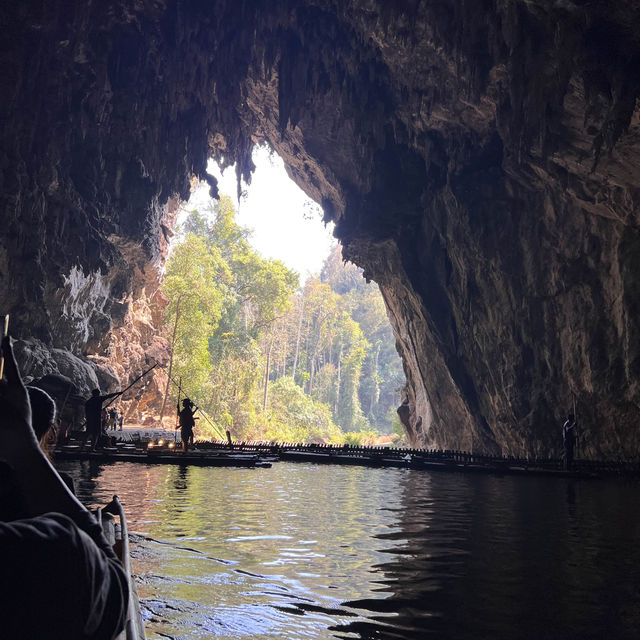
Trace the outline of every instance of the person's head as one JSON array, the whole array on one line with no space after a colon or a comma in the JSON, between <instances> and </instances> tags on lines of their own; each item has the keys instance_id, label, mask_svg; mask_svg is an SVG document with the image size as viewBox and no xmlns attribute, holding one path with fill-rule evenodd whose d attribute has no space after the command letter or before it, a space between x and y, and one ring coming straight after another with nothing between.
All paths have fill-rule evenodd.
<instances>
[{"instance_id":1,"label":"person's head","mask_svg":"<svg viewBox=\"0 0 640 640\"><path fill-rule=\"evenodd\" d=\"M575 415L573 413L569 413L568 415L568 419L569 421L573 421L575 419Z\"/></svg>"},{"instance_id":2,"label":"person's head","mask_svg":"<svg viewBox=\"0 0 640 640\"><path fill-rule=\"evenodd\" d=\"M192 406L193 405L192 401L188 398L184 398L182 402L183 406L188 407Z\"/></svg>"},{"instance_id":3,"label":"person's head","mask_svg":"<svg viewBox=\"0 0 640 640\"><path fill-rule=\"evenodd\" d=\"M54 424L56 416L56 404L49 394L37 387L27 386L27 390L31 406L32 416L32 426L38 440L40 441L41 445L45 444L46 438Z\"/></svg>"},{"instance_id":4,"label":"person's head","mask_svg":"<svg viewBox=\"0 0 640 640\"><path fill-rule=\"evenodd\" d=\"M97 388L92 390L92 396L99 396L100 394L100 390Z\"/></svg>"}]
</instances>

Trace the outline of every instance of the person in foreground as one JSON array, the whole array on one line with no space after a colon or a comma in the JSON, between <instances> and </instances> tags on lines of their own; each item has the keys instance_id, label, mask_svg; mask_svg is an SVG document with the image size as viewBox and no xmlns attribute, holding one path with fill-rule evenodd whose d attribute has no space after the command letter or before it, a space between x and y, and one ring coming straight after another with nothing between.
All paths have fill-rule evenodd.
<instances>
[{"instance_id":1,"label":"person in foreground","mask_svg":"<svg viewBox=\"0 0 640 640\"><path fill-rule=\"evenodd\" d=\"M5 377L0 383L0 570L0 637L28 639L79 639L112 640L124 628L127 612L129 589L126 575L96 520L68 489L41 449L33 429L29 396L20 376L9 339L2 339L2 355L5 361Z\"/></svg>"}]
</instances>

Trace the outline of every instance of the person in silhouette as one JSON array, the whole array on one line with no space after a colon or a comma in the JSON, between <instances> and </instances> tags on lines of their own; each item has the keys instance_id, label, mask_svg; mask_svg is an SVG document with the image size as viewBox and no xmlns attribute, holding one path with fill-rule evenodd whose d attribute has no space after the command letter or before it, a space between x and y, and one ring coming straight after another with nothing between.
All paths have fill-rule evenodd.
<instances>
[{"instance_id":1,"label":"person in silhouette","mask_svg":"<svg viewBox=\"0 0 640 640\"><path fill-rule=\"evenodd\" d=\"M573 463L575 445L576 441L576 422L574 413L569 413L566 420L563 425L562 429L562 433L564 452L564 466L566 470L570 470Z\"/></svg>"},{"instance_id":2,"label":"person in silhouette","mask_svg":"<svg viewBox=\"0 0 640 640\"><path fill-rule=\"evenodd\" d=\"M2 355L5 361L4 377L0 382L0 599L2 605L2 638L46 638L53 640L75 638L91 638L95 640L112 640L124 626L128 607L129 592L128 579L96 520L68 489L41 449L33 425L34 412L27 389L22 381L9 339L2 339ZM45 414L43 427L50 422Z\"/></svg>"},{"instance_id":3,"label":"person in silhouette","mask_svg":"<svg viewBox=\"0 0 640 640\"><path fill-rule=\"evenodd\" d=\"M42 450L49 460L51 460L52 451L56 443L58 435L56 421L57 408L55 402L51 396L43 390L37 387L31 386L26 387L29 397L32 414L32 427ZM69 489L75 496L75 489L73 480L71 476L65 472L58 471L58 473Z\"/></svg>"},{"instance_id":4,"label":"person in silhouette","mask_svg":"<svg viewBox=\"0 0 640 640\"><path fill-rule=\"evenodd\" d=\"M113 406L108 412L108 430L116 430L117 426L118 410Z\"/></svg>"},{"instance_id":5,"label":"person in silhouette","mask_svg":"<svg viewBox=\"0 0 640 640\"><path fill-rule=\"evenodd\" d=\"M104 395L100 395L100 390L96 388L92 392L92 396L86 401L85 406L86 427L85 442L88 437L91 437L92 443L92 450L95 450L102 435L102 423L103 409L102 405L105 400L119 396L122 392L116 392Z\"/></svg>"},{"instance_id":6,"label":"person in silhouette","mask_svg":"<svg viewBox=\"0 0 640 640\"><path fill-rule=\"evenodd\" d=\"M43 451L48 454L52 444L55 442L57 434L55 426L56 412L56 407L55 402L48 393L38 387L30 386L26 387L28 393L32 412L32 426Z\"/></svg>"},{"instance_id":7,"label":"person in silhouette","mask_svg":"<svg viewBox=\"0 0 640 640\"><path fill-rule=\"evenodd\" d=\"M193 445L193 441L194 437L193 428L195 425L195 420L194 415L197 409L192 401L188 398L184 398L182 402L184 408L180 409L180 404L177 405L177 409L179 420L179 425L175 428L180 428L181 432L182 446L183 452L187 451L190 444Z\"/></svg>"}]
</instances>

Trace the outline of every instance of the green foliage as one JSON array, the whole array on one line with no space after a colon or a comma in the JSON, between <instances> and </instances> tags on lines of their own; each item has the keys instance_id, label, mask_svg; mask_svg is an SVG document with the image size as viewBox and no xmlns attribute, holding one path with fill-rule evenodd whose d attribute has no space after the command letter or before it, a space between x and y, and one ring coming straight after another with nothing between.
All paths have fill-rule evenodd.
<instances>
[{"instance_id":1,"label":"green foliage","mask_svg":"<svg viewBox=\"0 0 640 640\"><path fill-rule=\"evenodd\" d=\"M215 423L224 426L224 431L229 430L236 439L246 439L253 430L259 405L256 398L262 367L262 354L255 341L247 341L240 345L232 345L215 363L210 380L210 394L208 402L209 410Z\"/></svg>"},{"instance_id":2,"label":"green foliage","mask_svg":"<svg viewBox=\"0 0 640 640\"><path fill-rule=\"evenodd\" d=\"M409 441L405 430L396 413L395 417L392 422L393 426L393 430L392 432L394 436L393 444L397 447L409 447Z\"/></svg>"},{"instance_id":3,"label":"green foliage","mask_svg":"<svg viewBox=\"0 0 640 640\"><path fill-rule=\"evenodd\" d=\"M279 261L265 259L255 252L248 243L249 231L236 224L234 206L229 198L223 196L217 204L204 213L191 211L181 229L181 241L173 250L164 281L163 292L169 300L165 322L165 330L169 336L177 314L178 322L173 357L174 373L185 379L185 388L198 399L221 431L229 429L235 438L244 438L255 429L259 407L259 385L264 365L264 356L258 342L289 306L291 295L298 285L298 276ZM202 435L210 430L202 423L198 426Z\"/></svg>"},{"instance_id":4,"label":"green foliage","mask_svg":"<svg viewBox=\"0 0 640 640\"><path fill-rule=\"evenodd\" d=\"M295 295L288 315L278 326L277 335L270 337L269 352L275 354L276 363L270 372L270 379L275 380L284 375L291 375L303 390L317 400L327 404L331 410L334 422L346 431L370 430L371 426L378 430L389 433L392 427L387 415L389 408L398 404L398 389L402 383L402 375L383 301L376 285L366 283L359 269L352 265L343 265L338 248L328 257L322 272L325 282L317 278L308 279L302 291Z\"/></svg>"},{"instance_id":5,"label":"green foliage","mask_svg":"<svg viewBox=\"0 0 640 640\"><path fill-rule=\"evenodd\" d=\"M201 238L206 237L209 225L206 215L196 210L190 212L188 217L183 224L180 230L181 233L187 235L192 234Z\"/></svg>"},{"instance_id":6,"label":"green foliage","mask_svg":"<svg viewBox=\"0 0 640 640\"><path fill-rule=\"evenodd\" d=\"M194 398L216 426L218 433L203 419L198 425L198 435L218 437L228 429L235 439L264 439L301 442L364 443L372 440L376 430L391 431L390 408L398 404L397 391L403 378L382 299L376 286L367 284L358 268L342 262L339 247L326 259L321 278L309 278L301 291L298 276L279 261L262 258L249 244L250 232L236 223L233 202L226 196L207 210L189 212L167 265L163 291L168 300L164 329L172 344L174 376L182 377L186 392Z\"/></svg>"},{"instance_id":7,"label":"green foliage","mask_svg":"<svg viewBox=\"0 0 640 640\"><path fill-rule=\"evenodd\" d=\"M330 362L323 365L318 371L315 377L313 396L330 407L336 407L338 400L338 387L337 368L334 363Z\"/></svg>"},{"instance_id":8,"label":"green foliage","mask_svg":"<svg viewBox=\"0 0 640 640\"><path fill-rule=\"evenodd\" d=\"M395 348L395 339L387 315L383 299L376 284L366 282L362 275L362 270L351 263L343 264L340 247L336 247L326 261L322 273L322 279L330 285L333 291L341 293L344 307L352 318L360 327L365 338L369 344L367 348L358 390L358 394L363 413L374 428L384 433L392 433L392 422L389 418L389 410L396 408L400 400L399 392L405 381L400 359Z\"/></svg>"},{"instance_id":9,"label":"green foliage","mask_svg":"<svg viewBox=\"0 0 640 640\"><path fill-rule=\"evenodd\" d=\"M279 378L271 387L271 408L267 413L264 434L265 439L272 441L281 441L303 443L327 443L340 436L340 429L333 423L329 407L325 404L313 399L300 388L290 376Z\"/></svg>"},{"instance_id":10,"label":"green foliage","mask_svg":"<svg viewBox=\"0 0 640 640\"><path fill-rule=\"evenodd\" d=\"M344 355L341 370L339 399L336 409L337 421L344 431L363 430L368 428L368 422L364 416L360 404L359 391L362 368L369 345L364 336L360 327L346 312L341 312L339 319L339 328L337 339Z\"/></svg>"},{"instance_id":11,"label":"green foliage","mask_svg":"<svg viewBox=\"0 0 640 640\"><path fill-rule=\"evenodd\" d=\"M351 432L347 432L343 434L343 443L352 446L366 446L375 444L376 440L379 436L378 432L371 430L361 430L363 431Z\"/></svg>"},{"instance_id":12,"label":"green foliage","mask_svg":"<svg viewBox=\"0 0 640 640\"><path fill-rule=\"evenodd\" d=\"M197 236L189 233L183 242L174 248L167 264L162 290L168 301L165 313L165 322L171 341L174 377L188 379L191 392L201 394L205 389L211 370L211 365L208 352L208 337L221 318L224 295L224 284L230 277L229 269L217 250L212 250Z\"/></svg>"}]
</instances>

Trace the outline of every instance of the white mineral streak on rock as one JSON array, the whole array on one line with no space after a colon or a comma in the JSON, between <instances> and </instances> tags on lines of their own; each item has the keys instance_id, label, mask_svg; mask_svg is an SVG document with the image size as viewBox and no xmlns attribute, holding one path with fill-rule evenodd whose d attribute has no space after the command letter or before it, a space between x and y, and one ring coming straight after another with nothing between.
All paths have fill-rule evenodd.
<instances>
[{"instance_id":1,"label":"white mineral streak on rock","mask_svg":"<svg viewBox=\"0 0 640 640\"><path fill-rule=\"evenodd\" d=\"M64 286L62 294L61 315L60 321L68 324L77 335L79 343L87 343L93 336L92 321L98 313L104 317L104 309L109 298L110 290L109 284L99 271L95 271L85 274L82 268L74 265L67 276L63 276Z\"/></svg>"}]
</instances>

